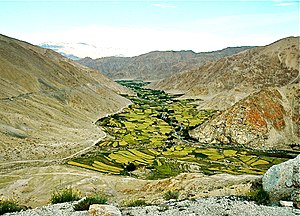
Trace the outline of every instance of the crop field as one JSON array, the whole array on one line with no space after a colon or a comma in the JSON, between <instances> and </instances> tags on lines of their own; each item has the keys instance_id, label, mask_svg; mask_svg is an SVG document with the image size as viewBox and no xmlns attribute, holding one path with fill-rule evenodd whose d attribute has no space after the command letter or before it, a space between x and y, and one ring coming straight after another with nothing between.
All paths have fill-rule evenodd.
<instances>
[{"instance_id":1,"label":"crop field","mask_svg":"<svg viewBox=\"0 0 300 216\"><path fill-rule=\"evenodd\" d=\"M178 100L176 96L167 95L164 91L145 89L143 87L146 83L139 81L119 81L119 83L128 87L136 92L137 96L127 96L133 103L121 113L116 114L100 119L97 123L109 135L107 139L102 141L97 144L97 150L73 159L68 164L105 173L127 175L148 179L158 179L173 176L183 172L199 172L210 175L218 173L245 174L262 174L271 166L289 159L244 149L232 149L220 147L198 147L196 143L189 137L188 131L208 120L217 112L213 110L197 110L193 100Z\"/></svg>"}]
</instances>

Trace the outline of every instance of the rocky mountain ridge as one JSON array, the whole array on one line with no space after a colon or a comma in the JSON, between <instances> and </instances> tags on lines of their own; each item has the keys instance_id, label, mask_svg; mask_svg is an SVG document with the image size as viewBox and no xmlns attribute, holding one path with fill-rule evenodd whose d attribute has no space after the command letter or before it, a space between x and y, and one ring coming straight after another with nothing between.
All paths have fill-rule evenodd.
<instances>
[{"instance_id":1,"label":"rocky mountain ridge","mask_svg":"<svg viewBox=\"0 0 300 216\"><path fill-rule=\"evenodd\" d=\"M299 37L288 37L275 42L269 45L250 49L232 56L226 57L216 61L208 63L195 69L176 74L161 81L152 83L149 87L174 92L184 93L186 97L195 97L203 99L205 102L202 107L206 108L223 109L229 107L239 100L245 97L251 93L265 87L274 86L280 87L299 80Z\"/></svg>"},{"instance_id":2,"label":"rocky mountain ridge","mask_svg":"<svg viewBox=\"0 0 300 216\"><path fill-rule=\"evenodd\" d=\"M210 52L196 53L190 50L184 51L155 51L134 57L107 57L95 59L87 58L78 60L78 62L84 65L98 70L110 77L114 79L132 79L155 80L161 79L176 73L194 68L210 61L216 60L224 57L229 56L253 47L230 47L222 50Z\"/></svg>"}]
</instances>

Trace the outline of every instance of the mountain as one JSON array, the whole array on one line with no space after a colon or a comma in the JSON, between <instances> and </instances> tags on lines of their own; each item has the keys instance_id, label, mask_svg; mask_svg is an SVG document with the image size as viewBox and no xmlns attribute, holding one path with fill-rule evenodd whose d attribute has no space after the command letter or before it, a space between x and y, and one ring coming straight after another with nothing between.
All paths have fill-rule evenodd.
<instances>
[{"instance_id":1,"label":"mountain","mask_svg":"<svg viewBox=\"0 0 300 216\"><path fill-rule=\"evenodd\" d=\"M99 70L109 77L115 79L132 79L155 80L161 79L176 73L194 68L210 61L216 60L245 50L252 47L231 47L222 50L211 52L196 53L190 50L184 51L155 51L134 57L107 57L95 59L90 58L86 58L78 60L79 63L92 68Z\"/></svg>"},{"instance_id":2,"label":"mountain","mask_svg":"<svg viewBox=\"0 0 300 216\"><path fill-rule=\"evenodd\" d=\"M21 160L42 160L63 158L92 145L105 134L93 123L101 117L116 112L131 102L124 98L117 93L129 93L127 89L117 84L97 71L85 67L66 58L51 50L38 47L22 41L0 35L0 130L0 161L4 162Z\"/></svg>"},{"instance_id":3,"label":"mountain","mask_svg":"<svg viewBox=\"0 0 300 216\"><path fill-rule=\"evenodd\" d=\"M200 109L217 109L222 111L212 119L199 126L190 132L190 136L203 143L207 143L214 144L218 143L232 145L241 145L257 149L277 149L291 150L300 148L299 139L300 135L299 126L300 117L299 112L300 97L299 80L300 76L299 71L299 37L288 37L275 42L269 45L255 48L212 62L210 62L196 69L177 74L158 82L152 84L148 87L166 90L171 92L184 93L184 97L190 97L202 99L198 104Z\"/></svg>"},{"instance_id":4,"label":"mountain","mask_svg":"<svg viewBox=\"0 0 300 216\"><path fill-rule=\"evenodd\" d=\"M186 97L197 97L204 101L198 105L203 108L220 109L224 109L231 106L238 101L247 96L254 91L260 90L262 87L276 86L280 87L299 79L299 37L289 37L275 42L269 45L246 50L235 55L223 58L216 61L207 63L197 68L180 73L150 85L149 87L174 92L184 93Z\"/></svg>"},{"instance_id":5,"label":"mountain","mask_svg":"<svg viewBox=\"0 0 300 216\"><path fill-rule=\"evenodd\" d=\"M299 141L300 135L300 112L300 93L299 82L293 84L289 84L281 88L275 87L271 87L265 88L248 96L223 112L210 121L203 124L190 132L190 135L201 142L206 143L219 143L233 145L242 145L256 149L293 150L300 150L300 145Z\"/></svg>"},{"instance_id":6,"label":"mountain","mask_svg":"<svg viewBox=\"0 0 300 216\"><path fill-rule=\"evenodd\" d=\"M46 42L39 45L39 46L43 48L51 49L59 53L64 56L73 60L78 60L81 58L87 57L88 56L94 58L98 58L106 56L122 56L121 52L123 52L119 49L118 49L110 47L98 47L92 44L85 43L81 42L75 43L67 43L59 42L61 43L53 42Z\"/></svg>"}]
</instances>

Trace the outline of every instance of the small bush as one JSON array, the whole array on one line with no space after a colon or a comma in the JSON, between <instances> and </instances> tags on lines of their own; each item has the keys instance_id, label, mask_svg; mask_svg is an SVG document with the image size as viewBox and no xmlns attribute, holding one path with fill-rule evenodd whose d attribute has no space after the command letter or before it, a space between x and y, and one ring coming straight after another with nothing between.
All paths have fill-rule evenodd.
<instances>
[{"instance_id":1,"label":"small bush","mask_svg":"<svg viewBox=\"0 0 300 216\"><path fill-rule=\"evenodd\" d=\"M177 200L179 196L179 192L177 191L169 191L164 194L164 198L165 200L176 199Z\"/></svg>"},{"instance_id":2,"label":"small bush","mask_svg":"<svg viewBox=\"0 0 300 216\"><path fill-rule=\"evenodd\" d=\"M54 192L51 196L50 201L51 204L54 204L68 202L75 201L81 199L81 195L80 191L70 187L69 188L65 188L59 191Z\"/></svg>"},{"instance_id":3,"label":"small bush","mask_svg":"<svg viewBox=\"0 0 300 216\"><path fill-rule=\"evenodd\" d=\"M137 199L139 200L135 200L129 201L129 202L125 204L125 206L130 207L145 206L148 204L144 201L146 200Z\"/></svg>"},{"instance_id":4,"label":"small bush","mask_svg":"<svg viewBox=\"0 0 300 216\"><path fill-rule=\"evenodd\" d=\"M16 200L10 199L0 199L0 215L11 212L17 212L22 210L26 210L28 208L19 205Z\"/></svg>"},{"instance_id":5,"label":"small bush","mask_svg":"<svg viewBox=\"0 0 300 216\"><path fill-rule=\"evenodd\" d=\"M87 197L81 201L74 205L74 210L77 211L81 211L88 210L90 206L90 205L95 204L106 204L107 202L107 198L102 195L98 194L95 194L95 195L91 197Z\"/></svg>"},{"instance_id":6,"label":"small bush","mask_svg":"<svg viewBox=\"0 0 300 216\"><path fill-rule=\"evenodd\" d=\"M131 172L135 170L136 169L136 165L132 163L128 163L130 164L126 165L124 169L129 172Z\"/></svg>"},{"instance_id":7,"label":"small bush","mask_svg":"<svg viewBox=\"0 0 300 216\"><path fill-rule=\"evenodd\" d=\"M253 201L257 204L262 205L267 205L269 202L269 196L267 192L262 189L264 188L260 187L252 190L247 194L249 199L252 201Z\"/></svg>"}]
</instances>

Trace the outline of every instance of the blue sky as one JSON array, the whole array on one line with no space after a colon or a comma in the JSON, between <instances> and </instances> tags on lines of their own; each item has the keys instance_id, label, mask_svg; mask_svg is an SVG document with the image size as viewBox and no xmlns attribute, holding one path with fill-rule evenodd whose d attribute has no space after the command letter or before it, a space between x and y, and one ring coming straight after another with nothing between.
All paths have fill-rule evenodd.
<instances>
[{"instance_id":1,"label":"blue sky","mask_svg":"<svg viewBox=\"0 0 300 216\"><path fill-rule=\"evenodd\" d=\"M136 55L155 50L193 50L197 52L215 50L230 46L253 45L265 45L281 38L293 35L299 35L299 2L286 0L250 1L245 0L225 1L134 1L6 1L0 0L0 33L36 44L49 41L56 42L68 42L72 43L81 42L92 44L99 47L111 47L119 50L128 56Z\"/></svg>"}]
</instances>

